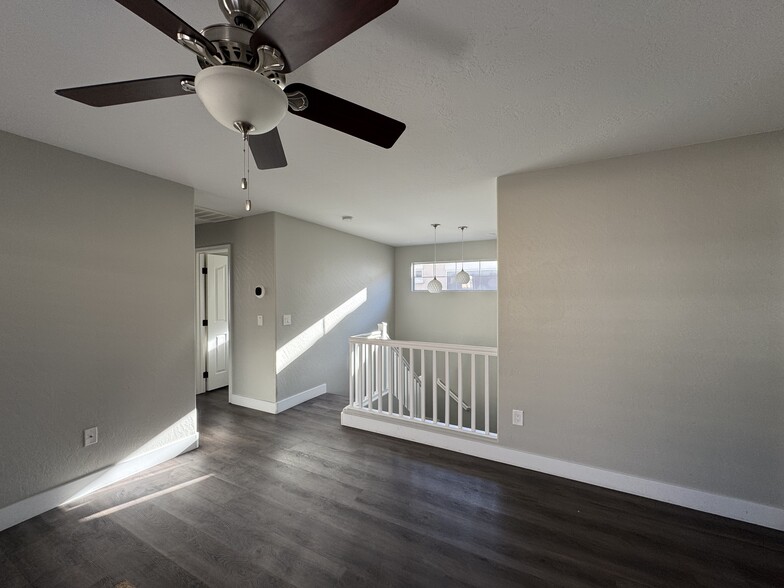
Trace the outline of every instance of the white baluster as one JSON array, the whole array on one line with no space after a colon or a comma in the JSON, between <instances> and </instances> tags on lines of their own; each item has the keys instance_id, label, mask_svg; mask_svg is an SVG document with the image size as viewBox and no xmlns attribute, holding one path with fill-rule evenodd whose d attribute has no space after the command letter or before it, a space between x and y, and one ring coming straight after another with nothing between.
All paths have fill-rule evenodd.
<instances>
[{"instance_id":1,"label":"white baluster","mask_svg":"<svg viewBox=\"0 0 784 588\"><path fill-rule=\"evenodd\" d=\"M354 407L355 371L355 359L354 352L355 344L351 343L349 345L350 350L349 359L350 376L349 381L349 405Z\"/></svg>"},{"instance_id":2,"label":"white baluster","mask_svg":"<svg viewBox=\"0 0 784 588\"><path fill-rule=\"evenodd\" d=\"M476 432L476 359L476 354L472 353L471 356L471 417L471 428L472 432Z\"/></svg>"},{"instance_id":3,"label":"white baluster","mask_svg":"<svg viewBox=\"0 0 784 588\"><path fill-rule=\"evenodd\" d=\"M420 369L421 373L419 389L420 397L420 419L423 423L425 420L425 382L425 351L423 347L420 351Z\"/></svg>"},{"instance_id":4,"label":"white baluster","mask_svg":"<svg viewBox=\"0 0 784 588\"><path fill-rule=\"evenodd\" d=\"M405 359L404 348L400 347L399 351L400 355L401 369L401 374L402 378L400 384L398 396L398 416L403 416L406 406L407 382L408 378L407 373L407 367Z\"/></svg>"},{"instance_id":5,"label":"white baluster","mask_svg":"<svg viewBox=\"0 0 784 588\"><path fill-rule=\"evenodd\" d=\"M444 394L445 402L445 424L448 429L451 423L450 412L451 406L450 383L450 371L449 362L450 352L446 351L444 355L445 359L445 390Z\"/></svg>"},{"instance_id":6,"label":"white baluster","mask_svg":"<svg viewBox=\"0 0 784 588\"><path fill-rule=\"evenodd\" d=\"M376 367L376 377L377 399L377 411L380 415L382 412L382 400L383 396L382 391L382 378L381 361L382 357L381 353L382 349L379 345L375 345Z\"/></svg>"},{"instance_id":7,"label":"white baluster","mask_svg":"<svg viewBox=\"0 0 784 588\"><path fill-rule=\"evenodd\" d=\"M397 392L398 412L398 416L402 416L403 402L403 392L404 384L405 380L403 370L404 365L403 358L403 350L402 346L398 348L398 385Z\"/></svg>"},{"instance_id":8,"label":"white baluster","mask_svg":"<svg viewBox=\"0 0 784 588\"><path fill-rule=\"evenodd\" d=\"M361 408L362 396L361 373L361 345L356 343L355 350L355 363L356 361L355 370L355 406Z\"/></svg>"},{"instance_id":9,"label":"white baluster","mask_svg":"<svg viewBox=\"0 0 784 588\"><path fill-rule=\"evenodd\" d=\"M489 356L485 354L485 371L484 375L485 395L485 429L484 433L489 436L490 432L490 401L489 378Z\"/></svg>"},{"instance_id":10,"label":"white baluster","mask_svg":"<svg viewBox=\"0 0 784 588\"><path fill-rule=\"evenodd\" d=\"M388 356L388 414L392 415L392 400L395 381L395 372L396 374L394 348L387 346Z\"/></svg>"},{"instance_id":11,"label":"white baluster","mask_svg":"<svg viewBox=\"0 0 784 588\"><path fill-rule=\"evenodd\" d=\"M458 353L457 356L458 373L457 371L458 379L458 400L457 404L458 418L458 426L462 431L463 415L463 408L462 404L463 395L462 388L463 384L462 371L462 353Z\"/></svg>"},{"instance_id":12,"label":"white baluster","mask_svg":"<svg viewBox=\"0 0 784 588\"><path fill-rule=\"evenodd\" d=\"M370 411L372 408L372 386L371 381L370 354L370 346L367 344L364 345L364 358L363 362L364 366L364 382L367 400L366 406L366 410Z\"/></svg>"},{"instance_id":13,"label":"white baluster","mask_svg":"<svg viewBox=\"0 0 784 588\"><path fill-rule=\"evenodd\" d=\"M408 403L408 418L410 419L414 418L414 347L408 350L408 393L406 396Z\"/></svg>"},{"instance_id":14,"label":"white baluster","mask_svg":"<svg viewBox=\"0 0 784 588\"><path fill-rule=\"evenodd\" d=\"M400 391L400 373L401 369L400 360L400 351L397 347L394 349L395 365L395 384L394 388L393 401L391 405L390 414L395 414L394 401L399 397Z\"/></svg>"},{"instance_id":15,"label":"white baluster","mask_svg":"<svg viewBox=\"0 0 784 588\"><path fill-rule=\"evenodd\" d=\"M437 371L437 351L433 348L432 353L432 422L434 425L438 423L437 396L437 391L438 387L437 384L438 380Z\"/></svg>"}]
</instances>

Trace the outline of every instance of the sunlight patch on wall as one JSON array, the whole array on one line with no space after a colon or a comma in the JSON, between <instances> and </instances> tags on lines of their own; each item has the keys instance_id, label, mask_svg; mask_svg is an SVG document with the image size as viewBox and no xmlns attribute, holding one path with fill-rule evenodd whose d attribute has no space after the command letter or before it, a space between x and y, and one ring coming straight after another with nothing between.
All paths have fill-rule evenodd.
<instances>
[{"instance_id":1,"label":"sunlight patch on wall","mask_svg":"<svg viewBox=\"0 0 784 588\"><path fill-rule=\"evenodd\" d=\"M144 454L157 449L179 439L189 437L197 432L197 412L195 408L193 410L128 455L123 461L138 457Z\"/></svg>"},{"instance_id":2,"label":"sunlight patch on wall","mask_svg":"<svg viewBox=\"0 0 784 588\"><path fill-rule=\"evenodd\" d=\"M364 288L332 311L304 330L300 334L276 351L276 374L279 374L348 316L367 301L367 288Z\"/></svg>"}]
</instances>

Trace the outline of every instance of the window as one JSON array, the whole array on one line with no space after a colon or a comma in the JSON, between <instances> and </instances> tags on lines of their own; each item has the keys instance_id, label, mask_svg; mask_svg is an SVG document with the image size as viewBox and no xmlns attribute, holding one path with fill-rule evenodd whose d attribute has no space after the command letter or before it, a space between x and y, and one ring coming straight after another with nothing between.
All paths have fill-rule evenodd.
<instances>
[{"instance_id":1,"label":"window","mask_svg":"<svg viewBox=\"0 0 784 588\"><path fill-rule=\"evenodd\" d=\"M461 261L431 263L429 262L414 262L411 266L412 291L427 292L427 284L435 277L442 283L443 291L497 291L497 260L483 260L479 261L464 261L463 268L472 277L468 284L459 284L455 279L456 274L461 270Z\"/></svg>"}]
</instances>

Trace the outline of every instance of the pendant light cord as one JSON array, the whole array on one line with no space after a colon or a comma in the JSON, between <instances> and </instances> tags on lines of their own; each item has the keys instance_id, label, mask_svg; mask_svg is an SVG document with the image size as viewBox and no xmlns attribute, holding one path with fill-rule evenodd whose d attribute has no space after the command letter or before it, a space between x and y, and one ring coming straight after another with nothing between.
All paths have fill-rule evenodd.
<instances>
[{"instance_id":1,"label":"pendant light cord","mask_svg":"<svg viewBox=\"0 0 784 588\"><path fill-rule=\"evenodd\" d=\"M434 229L434 276L435 274L435 265L437 262L437 229L440 225L436 223L434 224L432 224L432 225Z\"/></svg>"},{"instance_id":2,"label":"pendant light cord","mask_svg":"<svg viewBox=\"0 0 784 588\"><path fill-rule=\"evenodd\" d=\"M460 226L462 227L459 227L461 231L461 271L464 271L464 231L466 227L464 226Z\"/></svg>"}]
</instances>

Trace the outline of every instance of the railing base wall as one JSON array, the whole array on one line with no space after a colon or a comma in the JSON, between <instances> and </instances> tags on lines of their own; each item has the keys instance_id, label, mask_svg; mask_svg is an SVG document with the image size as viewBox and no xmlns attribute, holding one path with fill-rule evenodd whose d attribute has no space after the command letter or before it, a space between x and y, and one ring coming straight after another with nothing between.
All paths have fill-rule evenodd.
<instances>
[{"instance_id":1,"label":"railing base wall","mask_svg":"<svg viewBox=\"0 0 784 588\"><path fill-rule=\"evenodd\" d=\"M497 440L438 430L434 427L402 419L393 420L346 407L341 414L341 425L436 447L601 487L701 511L774 529L784 531L784 509L666 483L556 459L499 446Z\"/></svg>"},{"instance_id":2,"label":"railing base wall","mask_svg":"<svg viewBox=\"0 0 784 588\"><path fill-rule=\"evenodd\" d=\"M474 432L467 428L461 429L453 424L448 427L442 423L434 423L429 419L423 422L419 419L412 419L406 416L401 416L384 411L380 414L376 412L353 407L349 405L344 408L341 414L341 425L352 427L419 442L415 439L404 436L368 429L361 426L357 426L345 421L345 414L393 426L401 426L450 438L467 439L486 443L497 444L497 437L496 433L485 434L480 431ZM449 447L442 447L446 449L452 449ZM433 445L423 441L422 443Z\"/></svg>"}]
</instances>

